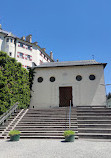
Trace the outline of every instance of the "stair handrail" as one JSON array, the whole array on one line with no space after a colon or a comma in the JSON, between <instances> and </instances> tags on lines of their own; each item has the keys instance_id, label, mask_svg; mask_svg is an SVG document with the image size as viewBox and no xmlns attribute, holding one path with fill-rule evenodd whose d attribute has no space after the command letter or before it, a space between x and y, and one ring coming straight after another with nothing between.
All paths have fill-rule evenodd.
<instances>
[{"instance_id":1,"label":"stair handrail","mask_svg":"<svg viewBox=\"0 0 111 158\"><path fill-rule=\"evenodd\" d=\"M17 102L12 106L11 106L9 110L4 113L0 118L0 125L4 123L5 119L6 121L8 117L13 113L14 113L14 110L15 112L18 107L19 103Z\"/></svg>"}]
</instances>

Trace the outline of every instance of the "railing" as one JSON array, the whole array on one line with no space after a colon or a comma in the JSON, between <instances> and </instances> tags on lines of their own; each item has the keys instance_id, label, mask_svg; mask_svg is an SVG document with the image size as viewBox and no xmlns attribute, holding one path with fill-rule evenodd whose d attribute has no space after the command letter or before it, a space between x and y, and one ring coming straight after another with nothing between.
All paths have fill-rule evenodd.
<instances>
[{"instance_id":1,"label":"railing","mask_svg":"<svg viewBox=\"0 0 111 158\"><path fill-rule=\"evenodd\" d=\"M7 119L10 115L11 116L12 113L14 113L14 110L15 112L18 107L19 103L18 102L16 103L6 112L0 117L0 125L3 124L4 124L4 123Z\"/></svg>"}]
</instances>

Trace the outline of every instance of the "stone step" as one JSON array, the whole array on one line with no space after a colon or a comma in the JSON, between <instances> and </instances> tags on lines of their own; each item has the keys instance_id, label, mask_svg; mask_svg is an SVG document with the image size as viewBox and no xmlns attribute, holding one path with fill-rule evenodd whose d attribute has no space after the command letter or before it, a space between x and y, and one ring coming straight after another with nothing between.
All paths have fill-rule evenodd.
<instances>
[{"instance_id":1,"label":"stone step","mask_svg":"<svg viewBox=\"0 0 111 158\"><path fill-rule=\"evenodd\" d=\"M55 125L49 126L50 125L46 126L32 126L34 125L30 126L24 126L26 125L22 126L20 126L19 124L15 127L20 128L64 128L64 126L59 126L61 125L56 126L58 125L53 126ZM73 126L70 127L72 128L77 128L78 126L77 125L73 125ZM66 127L68 128L70 126L65 126Z\"/></svg>"},{"instance_id":2,"label":"stone step","mask_svg":"<svg viewBox=\"0 0 111 158\"><path fill-rule=\"evenodd\" d=\"M102 129L104 128L78 128L78 132L81 133L111 133L111 127L110 129L108 128Z\"/></svg>"},{"instance_id":3,"label":"stone step","mask_svg":"<svg viewBox=\"0 0 111 158\"><path fill-rule=\"evenodd\" d=\"M99 111L102 112L107 112L105 113L110 112L111 112L111 109L77 109L76 113L81 113L79 112L84 113L88 113L89 111L89 113L93 112L98 113Z\"/></svg>"},{"instance_id":4,"label":"stone step","mask_svg":"<svg viewBox=\"0 0 111 158\"><path fill-rule=\"evenodd\" d=\"M65 120L67 119L58 119L60 120L52 119L54 120L50 119L52 120L48 119L47 120L45 119L42 120L38 119L39 120L34 119L30 120L31 119L24 119L24 118L19 122L56 122L54 123L59 122L57 123L62 122L69 122L69 119ZM71 119L71 122L77 122L77 118L73 119Z\"/></svg>"},{"instance_id":5,"label":"stone step","mask_svg":"<svg viewBox=\"0 0 111 158\"><path fill-rule=\"evenodd\" d=\"M23 136L19 137L22 139L24 138L27 139L25 138L30 139L64 139L64 136ZM75 139L78 139L78 136L75 136Z\"/></svg>"},{"instance_id":6,"label":"stone step","mask_svg":"<svg viewBox=\"0 0 111 158\"><path fill-rule=\"evenodd\" d=\"M24 133L26 132L22 133L21 132L20 136L63 136L63 133L56 133L58 132L54 133L33 133L35 132L31 133ZM6 136L6 134L1 135L4 136ZM77 135L76 133L75 135Z\"/></svg>"},{"instance_id":7,"label":"stone step","mask_svg":"<svg viewBox=\"0 0 111 158\"><path fill-rule=\"evenodd\" d=\"M88 119L93 120L111 120L111 116L77 116L77 119L80 120L90 120Z\"/></svg>"},{"instance_id":8,"label":"stone step","mask_svg":"<svg viewBox=\"0 0 111 158\"><path fill-rule=\"evenodd\" d=\"M98 107L98 108L102 107L106 108L106 105L83 105L85 106L81 105L78 105L76 106L77 108L82 107L82 108L89 107L89 108L92 107L90 108L94 107Z\"/></svg>"},{"instance_id":9,"label":"stone step","mask_svg":"<svg viewBox=\"0 0 111 158\"><path fill-rule=\"evenodd\" d=\"M58 128L22 128L18 127L20 128L17 127L14 129L19 130L22 132L23 131L28 131L26 130L30 131L34 130L32 131L42 131L40 130L45 131L51 131L53 130L56 131L54 130L58 131L62 131L69 130L69 126L68 128L64 127ZM77 131L77 128L72 128L71 126L70 130Z\"/></svg>"},{"instance_id":10,"label":"stone step","mask_svg":"<svg viewBox=\"0 0 111 158\"><path fill-rule=\"evenodd\" d=\"M35 119L37 118L33 119L26 119L24 118L23 117L22 122L28 122L26 121L31 122L35 122L33 121L38 122L36 121L43 122L64 122L70 120L68 119L52 119L48 118L50 119L46 118L48 119L42 118L44 119L40 118L42 119ZM74 123L77 119L78 118L74 119L71 119L71 123L72 122L74 121Z\"/></svg>"},{"instance_id":11,"label":"stone step","mask_svg":"<svg viewBox=\"0 0 111 158\"><path fill-rule=\"evenodd\" d=\"M102 112L103 111L107 111L105 112L110 111L111 111L111 108L78 108L77 107L76 112L85 112L96 111L94 112L98 111L96 112L101 111Z\"/></svg>"},{"instance_id":12,"label":"stone step","mask_svg":"<svg viewBox=\"0 0 111 158\"><path fill-rule=\"evenodd\" d=\"M64 139L64 136L20 136L20 139ZM0 136L0 139L4 139L4 137L2 136ZM75 136L75 139L78 139L78 136ZM8 135L7 139L11 138L9 137Z\"/></svg>"},{"instance_id":13,"label":"stone step","mask_svg":"<svg viewBox=\"0 0 111 158\"><path fill-rule=\"evenodd\" d=\"M45 115L29 115L31 116L26 115L23 117L28 118L57 118L55 119L60 118L68 118L69 116L70 115L65 116L67 115L62 116L61 114L61 116L55 115L47 115L43 114ZM76 115L72 115L71 114L72 118L76 118L78 116Z\"/></svg>"},{"instance_id":14,"label":"stone step","mask_svg":"<svg viewBox=\"0 0 111 158\"><path fill-rule=\"evenodd\" d=\"M20 125L22 124L18 124L17 127L27 127L25 128L30 127L31 128L32 126L32 128L36 127L34 128L38 127L36 128L41 127L45 127L49 128L52 127L50 128L54 127L52 128L56 127L54 128L61 127L69 127L69 124L62 124L56 125L58 124L43 124L37 125L39 124L35 125L31 124L30 125L24 124ZM79 125L77 124L73 124L72 122L71 126L73 127L77 127Z\"/></svg>"},{"instance_id":15,"label":"stone step","mask_svg":"<svg viewBox=\"0 0 111 158\"><path fill-rule=\"evenodd\" d=\"M53 111L55 110L51 111L44 111L46 110L42 111L37 111L39 110L35 111L37 110L33 111L30 111L30 110L26 113L29 114L68 114L69 112L69 110L63 110ZM76 113L76 110L71 110L72 113Z\"/></svg>"},{"instance_id":16,"label":"stone step","mask_svg":"<svg viewBox=\"0 0 111 158\"><path fill-rule=\"evenodd\" d=\"M63 134L65 130L63 131L21 131L21 133L62 133ZM79 131L75 131L76 135L78 132Z\"/></svg>"},{"instance_id":17,"label":"stone step","mask_svg":"<svg viewBox=\"0 0 111 158\"><path fill-rule=\"evenodd\" d=\"M43 114L52 115L56 114L54 115L61 115L59 114L64 115L69 114L69 111L64 111L60 112L62 111L56 112L57 111L47 112L43 111L45 112L30 112L30 111L26 114L29 115L39 115ZM76 111L70 111L74 114L76 114Z\"/></svg>"},{"instance_id":18,"label":"stone step","mask_svg":"<svg viewBox=\"0 0 111 158\"><path fill-rule=\"evenodd\" d=\"M111 128L111 124L78 124L78 128L87 128L89 127L92 128L90 127L94 128L92 127L101 128L99 127L106 128Z\"/></svg>"},{"instance_id":19,"label":"stone step","mask_svg":"<svg viewBox=\"0 0 111 158\"><path fill-rule=\"evenodd\" d=\"M92 113L79 113L78 112L77 117L80 116L84 117L85 116L90 116L88 117L93 116L111 116L111 113L96 113L98 114Z\"/></svg>"},{"instance_id":20,"label":"stone step","mask_svg":"<svg viewBox=\"0 0 111 158\"><path fill-rule=\"evenodd\" d=\"M78 137L80 138L84 138L95 139L111 139L111 134L107 133L103 134L105 133L78 133Z\"/></svg>"},{"instance_id":21,"label":"stone step","mask_svg":"<svg viewBox=\"0 0 111 158\"><path fill-rule=\"evenodd\" d=\"M19 124L69 124L69 119L67 122L63 121L62 122L48 121L42 122L38 121L30 122L26 122L20 121ZM71 124L77 124L77 121L72 121Z\"/></svg>"},{"instance_id":22,"label":"stone step","mask_svg":"<svg viewBox=\"0 0 111 158\"><path fill-rule=\"evenodd\" d=\"M111 120L78 120L78 124L111 124Z\"/></svg>"},{"instance_id":23,"label":"stone step","mask_svg":"<svg viewBox=\"0 0 111 158\"><path fill-rule=\"evenodd\" d=\"M48 132L46 132L42 133L44 132L38 133L33 133L35 132L31 133L28 133L24 132L23 134L23 132L19 135L22 136L31 136L29 135L38 136L46 136L44 135L51 136L63 136L63 131L62 133L60 132L54 132L56 133L52 132L54 133ZM74 134L77 135L77 133Z\"/></svg>"}]
</instances>

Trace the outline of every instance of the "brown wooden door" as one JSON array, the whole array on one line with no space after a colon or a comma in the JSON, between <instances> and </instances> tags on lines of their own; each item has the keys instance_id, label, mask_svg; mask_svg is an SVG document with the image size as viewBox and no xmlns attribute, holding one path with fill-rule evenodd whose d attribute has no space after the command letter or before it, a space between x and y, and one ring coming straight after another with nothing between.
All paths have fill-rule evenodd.
<instances>
[{"instance_id":1,"label":"brown wooden door","mask_svg":"<svg viewBox=\"0 0 111 158\"><path fill-rule=\"evenodd\" d=\"M70 106L70 99L72 104L72 87L59 87L59 106L61 107L65 107Z\"/></svg>"}]
</instances>

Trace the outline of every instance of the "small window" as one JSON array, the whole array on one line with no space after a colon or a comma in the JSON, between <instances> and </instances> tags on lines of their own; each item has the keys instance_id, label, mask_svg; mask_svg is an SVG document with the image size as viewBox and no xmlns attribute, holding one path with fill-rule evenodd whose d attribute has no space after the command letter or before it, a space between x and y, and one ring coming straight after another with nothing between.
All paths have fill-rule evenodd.
<instances>
[{"instance_id":1,"label":"small window","mask_svg":"<svg viewBox=\"0 0 111 158\"><path fill-rule=\"evenodd\" d=\"M12 52L9 52L9 56L12 56Z\"/></svg>"},{"instance_id":2,"label":"small window","mask_svg":"<svg viewBox=\"0 0 111 158\"><path fill-rule=\"evenodd\" d=\"M11 40L11 44L13 42L12 38Z\"/></svg>"},{"instance_id":3,"label":"small window","mask_svg":"<svg viewBox=\"0 0 111 158\"><path fill-rule=\"evenodd\" d=\"M29 46L27 46L30 51L30 49L32 47Z\"/></svg>"},{"instance_id":4,"label":"small window","mask_svg":"<svg viewBox=\"0 0 111 158\"><path fill-rule=\"evenodd\" d=\"M23 47L23 43L20 43L20 47Z\"/></svg>"},{"instance_id":5,"label":"small window","mask_svg":"<svg viewBox=\"0 0 111 158\"><path fill-rule=\"evenodd\" d=\"M30 55L27 55L27 59L30 60Z\"/></svg>"},{"instance_id":6,"label":"small window","mask_svg":"<svg viewBox=\"0 0 111 158\"><path fill-rule=\"evenodd\" d=\"M20 58L23 58L23 53L19 53Z\"/></svg>"},{"instance_id":7,"label":"small window","mask_svg":"<svg viewBox=\"0 0 111 158\"><path fill-rule=\"evenodd\" d=\"M50 82L54 82L55 81L55 77L50 77Z\"/></svg>"},{"instance_id":8,"label":"small window","mask_svg":"<svg viewBox=\"0 0 111 158\"><path fill-rule=\"evenodd\" d=\"M9 38L8 39L7 37L6 42L9 42Z\"/></svg>"},{"instance_id":9,"label":"small window","mask_svg":"<svg viewBox=\"0 0 111 158\"><path fill-rule=\"evenodd\" d=\"M43 80L43 78L41 77L40 78L39 76L38 81L40 84Z\"/></svg>"},{"instance_id":10,"label":"small window","mask_svg":"<svg viewBox=\"0 0 111 158\"><path fill-rule=\"evenodd\" d=\"M81 75L77 75L76 78L77 81L81 81L82 80L82 76Z\"/></svg>"},{"instance_id":11,"label":"small window","mask_svg":"<svg viewBox=\"0 0 111 158\"><path fill-rule=\"evenodd\" d=\"M89 78L91 80L95 80L96 79L95 75L90 75Z\"/></svg>"}]
</instances>

